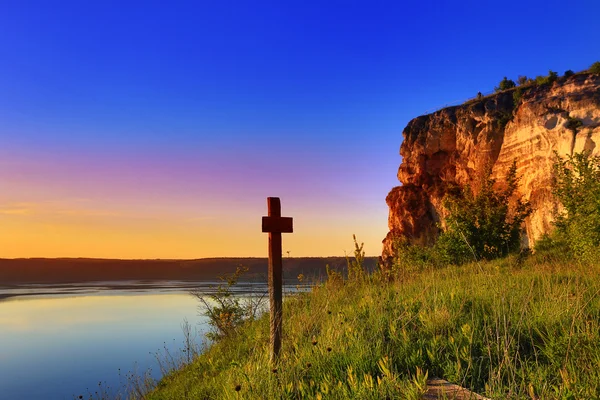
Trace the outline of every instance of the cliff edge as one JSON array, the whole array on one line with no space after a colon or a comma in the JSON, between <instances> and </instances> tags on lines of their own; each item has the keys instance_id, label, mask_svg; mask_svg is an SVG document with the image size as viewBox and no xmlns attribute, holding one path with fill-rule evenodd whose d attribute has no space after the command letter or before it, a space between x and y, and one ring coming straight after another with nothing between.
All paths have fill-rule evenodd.
<instances>
[{"instance_id":1,"label":"cliff edge","mask_svg":"<svg viewBox=\"0 0 600 400\"><path fill-rule=\"evenodd\" d=\"M416 118L409 122L403 132L403 140L400 150L402 161L398 171L398 178L402 185L393 188L385 199L389 208L388 233L383 242L383 261L389 260L395 251L394 244L397 238L406 238L414 243L425 244L433 242L444 219L442 199L453 185L472 185L476 191L478 179L486 166L492 167L492 175L500 181L515 159L520 180L517 192L532 203L534 210L525 222L524 246L531 246L542 235L550 231L554 213L558 205L551 192L552 172L555 151L562 156L584 151L600 156L600 74L579 73L572 76L560 78L551 84L515 88Z\"/></svg>"}]
</instances>

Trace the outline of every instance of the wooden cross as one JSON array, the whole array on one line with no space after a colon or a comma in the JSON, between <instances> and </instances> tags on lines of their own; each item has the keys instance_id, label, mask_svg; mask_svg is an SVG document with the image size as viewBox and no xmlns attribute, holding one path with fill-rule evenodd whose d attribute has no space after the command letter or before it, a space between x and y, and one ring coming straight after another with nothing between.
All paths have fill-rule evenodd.
<instances>
[{"instance_id":1,"label":"wooden cross","mask_svg":"<svg viewBox=\"0 0 600 400\"><path fill-rule=\"evenodd\" d=\"M282 238L281 233L293 233L293 219L290 217L281 217L281 208L280 199L276 197L267 197L268 212L268 216L262 216L262 232L269 232L269 248L268 277L270 304L270 359L273 364L277 361L281 347L282 325Z\"/></svg>"}]
</instances>

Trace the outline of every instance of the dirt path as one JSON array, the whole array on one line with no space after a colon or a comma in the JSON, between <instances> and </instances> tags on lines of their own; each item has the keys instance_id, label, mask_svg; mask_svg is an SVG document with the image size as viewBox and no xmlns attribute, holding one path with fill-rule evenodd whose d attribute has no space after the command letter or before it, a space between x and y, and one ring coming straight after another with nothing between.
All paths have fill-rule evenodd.
<instances>
[{"instance_id":1,"label":"dirt path","mask_svg":"<svg viewBox=\"0 0 600 400\"><path fill-rule=\"evenodd\" d=\"M423 397L423 400L436 400L440 399L457 400L491 400L487 398L472 392L466 389L439 378L432 378L427 381L427 387L428 389L426 393Z\"/></svg>"}]
</instances>

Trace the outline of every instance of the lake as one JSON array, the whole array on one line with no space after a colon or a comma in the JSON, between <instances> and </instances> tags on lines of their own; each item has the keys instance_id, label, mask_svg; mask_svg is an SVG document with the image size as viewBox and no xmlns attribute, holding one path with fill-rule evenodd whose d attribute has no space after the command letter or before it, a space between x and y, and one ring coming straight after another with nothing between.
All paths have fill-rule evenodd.
<instances>
[{"instance_id":1,"label":"lake","mask_svg":"<svg viewBox=\"0 0 600 400\"><path fill-rule=\"evenodd\" d=\"M145 282L128 281L57 285L26 285L0 289L0 399L56 400L69 399L82 395L87 399L99 390L117 391L127 383L127 373L141 375L151 368L151 376L158 379L162 375L156 357L164 359L165 349L172 355L179 355L184 347L185 336L181 325L187 320L197 334L196 341L200 346L204 341L204 334L208 329L206 317L199 316L198 300L189 294L190 289L199 288L204 292L210 292L211 282ZM266 293L265 284L241 284L237 289L239 296L247 296L249 292ZM295 286L286 286L287 291L295 290Z\"/></svg>"}]
</instances>

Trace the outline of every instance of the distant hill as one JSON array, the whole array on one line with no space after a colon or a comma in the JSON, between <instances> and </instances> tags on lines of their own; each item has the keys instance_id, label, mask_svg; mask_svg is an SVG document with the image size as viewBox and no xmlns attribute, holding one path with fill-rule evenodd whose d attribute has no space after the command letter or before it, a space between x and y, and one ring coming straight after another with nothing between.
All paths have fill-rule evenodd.
<instances>
[{"instance_id":1,"label":"distant hill","mask_svg":"<svg viewBox=\"0 0 600 400\"><path fill-rule=\"evenodd\" d=\"M130 260L71 258L46 259L42 258L31 258L29 259L0 259L0 286L30 283L66 283L100 281L143 280L153 281L160 280L172 280L191 281L214 280L223 273L234 272L237 266L241 264L250 267L246 279L262 278L266 281L268 260L264 258L211 258L191 260ZM326 276L326 265L339 270L345 270L347 260L343 257L307 257L303 258L283 258L283 278L289 280L295 279L301 273L308 277ZM368 257L365 261L366 267L371 270L376 267L377 257Z\"/></svg>"}]
</instances>

